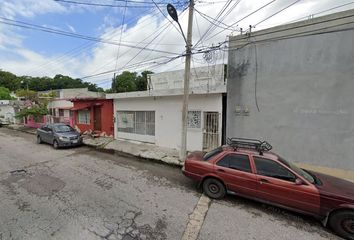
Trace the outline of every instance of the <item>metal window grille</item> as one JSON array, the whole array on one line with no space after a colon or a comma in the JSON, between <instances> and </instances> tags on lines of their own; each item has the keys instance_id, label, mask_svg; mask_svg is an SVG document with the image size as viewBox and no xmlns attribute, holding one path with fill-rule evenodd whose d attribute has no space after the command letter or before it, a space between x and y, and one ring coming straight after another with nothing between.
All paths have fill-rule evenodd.
<instances>
[{"instance_id":1,"label":"metal window grille","mask_svg":"<svg viewBox=\"0 0 354 240\"><path fill-rule=\"evenodd\" d=\"M201 111L188 111L188 128L201 128Z\"/></svg>"},{"instance_id":2,"label":"metal window grille","mask_svg":"<svg viewBox=\"0 0 354 240\"><path fill-rule=\"evenodd\" d=\"M122 132L138 134L143 135L149 135L154 136L155 134L155 112L153 111L118 111L117 114L117 122L118 132Z\"/></svg>"}]
</instances>

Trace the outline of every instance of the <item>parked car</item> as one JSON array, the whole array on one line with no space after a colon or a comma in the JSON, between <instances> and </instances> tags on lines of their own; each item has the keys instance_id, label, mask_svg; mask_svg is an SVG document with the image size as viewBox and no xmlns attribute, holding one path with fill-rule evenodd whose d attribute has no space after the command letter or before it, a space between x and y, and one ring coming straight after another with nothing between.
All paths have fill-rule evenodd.
<instances>
[{"instance_id":1,"label":"parked car","mask_svg":"<svg viewBox=\"0 0 354 240\"><path fill-rule=\"evenodd\" d=\"M182 169L184 175L199 182L205 194L210 197L215 199L219 199L224 197L226 193L235 194L301 213L313 216L322 221L323 225L331 227L337 234L347 239L354 240L354 183L342 179L319 173L302 169L291 163L274 153L269 151L273 148L269 143L253 139L231 138L226 146L222 146L207 153L199 152L192 152L187 158Z\"/></svg>"},{"instance_id":2,"label":"parked car","mask_svg":"<svg viewBox=\"0 0 354 240\"><path fill-rule=\"evenodd\" d=\"M37 129L37 143L40 144L43 142L47 143L52 144L55 149L62 147L75 146L81 145L82 143L82 138L79 132L78 132L70 126L62 123L56 123L52 124L47 124Z\"/></svg>"}]
</instances>

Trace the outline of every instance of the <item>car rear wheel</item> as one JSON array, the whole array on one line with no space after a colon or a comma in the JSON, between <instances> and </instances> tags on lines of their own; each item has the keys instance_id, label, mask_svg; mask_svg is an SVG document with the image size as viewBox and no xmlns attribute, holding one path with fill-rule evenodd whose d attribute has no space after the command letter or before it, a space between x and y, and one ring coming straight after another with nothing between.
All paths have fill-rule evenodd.
<instances>
[{"instance_id":1,"label":"car rear wheel","mask_svg":"<svg viewBox=\"0 0 354 240\"><path fill-rule=\"evenodd\" d=\"M344 211L339 211L330 216L329 222L329 226L340 236L346 239L353 240L354 240L354 211L350 210L342 210Z\"/></svg>"},{"instance_id":2,"label":"car rear wheel","mask_svg":"<svg viewBox=\"0 0 354 240\"><path fill-rule=\"evenodd\" d=\"M206 195L211 198L216 199L220 199L224 197L226 193L226 191L225 187L222 182L214 178L207 178L203 183L203 190Z\"/></svg>"},{"instance_id":3,"label":"car rear wheel","mask_svg":"<svg viewBox=\"0 0 354 240\"><path fill-rule=\"evenodd\" d=\"M38 134L37 139L37 143L40 144L42 143L42 140L40 136Z\"/></svg>"},{"instance_id":4,"label":"car rear wheel","mask_svg":"<svg viewBox=\"0 0 354 240\"><path fill-rule=\"evenodd\" d=\"M59 147L59 145L57 141L58 140L54 140L53 143L53 147L54 149L58 149Z\"/></svg>"}]
</instances>

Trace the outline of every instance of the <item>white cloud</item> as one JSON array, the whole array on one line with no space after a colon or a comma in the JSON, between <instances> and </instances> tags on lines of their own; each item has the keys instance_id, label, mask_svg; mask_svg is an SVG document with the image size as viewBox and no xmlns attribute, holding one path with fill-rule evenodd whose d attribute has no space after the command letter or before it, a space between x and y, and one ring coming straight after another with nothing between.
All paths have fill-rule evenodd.
<instances>
[{"instance_id":1,"label":"white cloud","mask_svg":"<svg viewBox=\"0 0 354 240\"><path fill-rule=\"evenodd\" d=\"M17 16L30 17L34 17L35 15L47 13L52 13L65 12L65 8L61 5L54 1L50 0L39 0L41 1L35 0L2 0L1 7L2 11L2 15L7 17L10 18Z\"/></svg>"}]
</instances>

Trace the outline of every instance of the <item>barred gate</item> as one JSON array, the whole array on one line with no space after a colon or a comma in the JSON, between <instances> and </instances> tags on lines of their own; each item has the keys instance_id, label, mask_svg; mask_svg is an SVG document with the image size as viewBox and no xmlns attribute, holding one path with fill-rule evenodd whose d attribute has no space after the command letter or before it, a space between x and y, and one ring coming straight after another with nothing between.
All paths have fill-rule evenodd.
<instances>
[{"instance_id":1,"label":"barred gate","mask_svg":"<svg viewBox=\"0 0 354 240\"><path fill-rule=\"evenodd\" d=\"M207 151L215 148L219 146L219 113L217 112L204 112L204 118L203 139L203 150Z\"/></svg>"}]
</instances>

